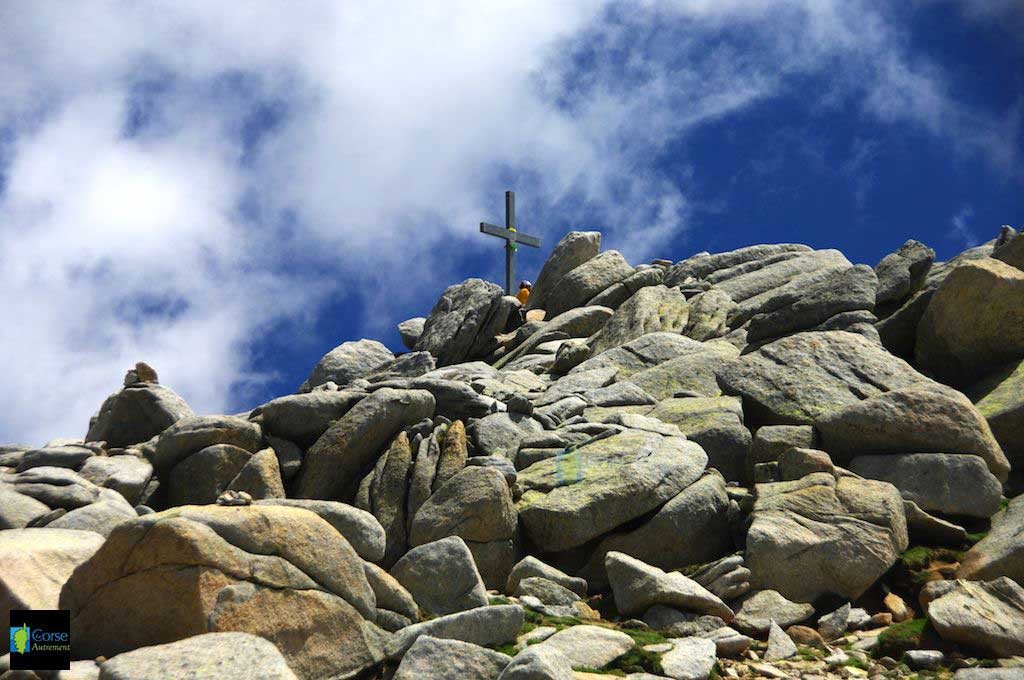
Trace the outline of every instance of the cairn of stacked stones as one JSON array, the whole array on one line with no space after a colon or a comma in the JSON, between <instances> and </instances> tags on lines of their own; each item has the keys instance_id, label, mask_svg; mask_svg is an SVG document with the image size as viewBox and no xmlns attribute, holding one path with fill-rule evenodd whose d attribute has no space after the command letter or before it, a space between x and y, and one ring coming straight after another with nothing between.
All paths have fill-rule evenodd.
<instances>
[{"instance_id":1,"label":"cairn of stacked stones","mask_svg":"<svg viewBox=\"0 0 1024 680\"><path fill-rule=\"evenodd\" d=\"M901 677L1024 678L1024 477L1024 238L1005 228L996 240L939 263L926 245L911 240L873 267L852 263L840 252L778 243L633 266L594 232L572 232L555 245L524 310L496 284L473 278L447 288L427 316L398 324L407 352L397 355L373 339L345 342L322 357L298 390L238 415L198 415L142 362L128 372L123 388L103 402L83 438L0 447L0 596L6 609L70 609L74 663L63 674L0 670L2 678L339 678L563 680L623 675L639 679Z\"/></svg>"}]
</instances>

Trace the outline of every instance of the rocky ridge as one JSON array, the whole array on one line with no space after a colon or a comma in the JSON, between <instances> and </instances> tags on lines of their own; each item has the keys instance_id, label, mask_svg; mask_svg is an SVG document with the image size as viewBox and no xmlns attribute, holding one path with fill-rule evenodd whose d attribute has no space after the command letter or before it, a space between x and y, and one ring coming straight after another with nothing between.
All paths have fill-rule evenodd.
<instances>
[{"instance_id":1,"label":"rocky ridge","mask_svg":"<svg viewBox=\"0 0 1024 680\"><path fill-rule=\"evenodd\" d=\"M198 415L143 362L128 371L123 388L104 401L82 438L0 447L0 596L7 608L70 609L76 661L63 673L7 671L9 656L0 660L0 677L141 678L169 677L565 679L576 678L843 677L1024 678L1024 486L1024 238L1005 228L998 239L941 264L927 246L911 240L873 267L851 263L840 252L779 243L633 266L592 232L570 232L551 252L525 310L493 284L475 278L447 287L428 315L398 324L408 352L397 355L373 339L345 342L324 355L298 390L240 415Z\"/></svg>"}]
</instances>

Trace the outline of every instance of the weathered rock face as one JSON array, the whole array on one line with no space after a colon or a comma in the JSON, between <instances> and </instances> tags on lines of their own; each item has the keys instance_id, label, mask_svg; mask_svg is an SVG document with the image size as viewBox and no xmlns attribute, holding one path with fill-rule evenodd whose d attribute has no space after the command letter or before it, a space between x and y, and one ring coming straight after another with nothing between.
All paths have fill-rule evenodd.
<instances>
[{"instance_id":1,"label":"weathered rock face","mask_svg":"<svg viewBox=\"0 0 1024 680\"><path fill-rule=\"evenodd\" d=\"M486 542L512 538L516 527L516 513L508 486L502 474L494 469L482 467L470 467L463 470L442 485L418 510L411 524L410 543L415 546L455 535L467 541Z\"/></svg>"},{"instance_id":2,"label":"weathered rock face","mask_svg":"<svg viewBox=\"0 0 1024 680\"><path fill-rule=\"evenodd\" d=\"M985 580L994 579L1000 576L1006 576L1014 580L1019 584L1024 584L1024 543L1020 539L1024 532L1024 497L1018 497L1010 502L1007 507L992 518L992 530L966 553L957 572L958 578L973 580Z\"/></svg>"},{"instance_id":3,"label":"weathered rock face","mask_svg":"<svg viewBox=\"0 0 1024 680\"><path fill-rule=\"evenodd\" d=\"M935 256L934 250L915 240L908 240L895 252L883 258L874 269L878 282L876 305L890 305L902 302L922 287Z\"/></svg>"},{"instance_id":4,"label":"weathered rock face","mask_svg":"<svg viewBox=\"0 0 1024 680\"><path fill-rule=\"evenodd\" d=\"M469 279L446 289L428 316L415 347L415 351L428 351L435 357L439 366L445 366L484 356L493 349L495 335L504 331L510 308L502 301L503 293L501 286L478 279Z\"/></svg>"},{"instance_id":5,"label":"weathered rock face","mask_svg":"<svg viewBox=\"0 0 1024 680\"><path fill-rule=\"evenodd\" d=\"M43 526L56 529L88 530L107 536L119 522L136 517L136 513L122 495L111 489L100 487L69 469L49 466L40 466L0 478L0 524L10 528L38 527Z\"/></svg>"},{"instance_id":6,"label":"weathered rock face","mask_svg":"<svg viewBox=\"0 0 1024 680\"><path fill-rule=\"evenodd\" d=\"M170 678L201 677L216 669L216 673L222 677L276 680L295 680L296 676L289 667L285 658L271 642L251 634L234 632L204 634L165 644L144 647L120 654L102 664L99 677L105 680L142 680L152 678Z\"/></svg>"},{"instance_id":7,"label":"weathered rock face","mask_svg":"<svg viewBox=\"0 0 1024 680\"><path fill-rule=\"evenodd\" d=\"M1024 357L1024 305L1019 304L1024 295L1024 272L1001 261L989 258L967 262L953 269L941 284L931 300L918 328L916 351L916 362L925 371L950 384L958 386L971 384L982 373Z\"/></svg>"},{"instance_id":8,"label":"weathered rock face","mask_svg":"<svg viewBox=\"0 0 1024 680\"><path fill-rule=\"evenodd\" d=\"M421 607L434 615L445 615L487 605L486 590L471 553L463 540L457 536L452 536L419 546L406 553L392 568L390 573L412 596Z\"/></svg>"},{"instance_id":9,"label":"weathered rock face","mask_svg":"<svg viewBox=\"0 0 1024 680\"><path fill-rule=\"evenodd\" d=\"M822 414L814 424L821 436L822 445L839 464L844 464L852 455L928 452L961 453L972 454L983 459L991 472L1001 481L1005 481L1009 471L1009 464L985 420L964 395L950 388L930 382L924 382L871 397Z\"/></svg>"},{"instance_id":10,"label":"weathered rock face","mask_svg":"<svg viewBox=\"0 0 1024 680\"><path fill-rule=\"evenodd\" d=\"M975 403L977 409L987 421L995 438L1003 450L1015 471L1024 467L1024 362L1010 364L968 388L967 393Z\"/></svg>"},{"instance_id":11,"label":"weathered rock face","mask_svg":"<svg viewBox=\"0 0 1024 680\"><path fill-rule=\"evenodd\" d=\"M563 276L597 256L600 249L601 236L599 232L569 232L558 242L545 262L534 284L526 309L546 309L545 304Z\"/></svg>"},{"instance_id":12,"label":"weathered rock face","mask_svg":"<svg viewBox=\"0 0 1024 680\"><path fill-rule=\"evenodd\" d=\"M601 253L565 274L546 298L545 307L549 319L573 308L581 307L588 304L590 300L614 284L624 280L635 271L618 251L611 250Z\"/></svg>"},{"instance_id":13,"label":"weathered rock face","mask_svg":"<svg viewBox=\"0 0 1024 680\"><path fill-rule=\"evenodd\" d=\"M926 584L921 593L921 602L933 627L945 639L989 652L998 657L1024 654L1024 588L1009 578L1001 577L988 582L950 581L937 581Z\"/></svg>"},{"instance_id":14,"label":"weathered rock face","mask_svg":"<svg viewBox=\"0 0 1024 680\"><path fill-rule=\"evenodd\" d=\"M514 640L524 622L524 609L517 605L499 605L482 607L443 616L409 626L401 630L388 641L386 650L387 658L392 659L401 657L419 637L426 635L437 638L459 640L482 646L496 646Z\"/></svg>"},{"instance_id":15,"label":"weathered rock face","mask_svg":"<svg viewBox=\"0 0 1024 680\"><path fill-rule=\"evenodd\" d=\"M262 434L259 425L233 416L197 416L182 419L161 433L147 454L157 475L162 482L167 480L173 468L190 456L208 447L216 445L229 445L253 453L261 448Z\"/></svg>"},{"instance_id":16,"label":"weathered rock face","mask_svg":"<svg viewBox=\"0 0 1024 680\"><path fill-rule=\"evenodd\" d=\"M895 487L886 483L816 473L798 481L757 485L758 496L747 536L747 561L753 587L775 590L791 600L809 602L822 595L829 594L855 599L870 587L896 560L908 543L903 501Z\"/></svg>"},{"instance_id":17,"label":"weathered rock face","mask_svg":"<svg viewBox=\"0 0 1024 680\"><path fill-rule=\"evenodd\" d=\"M134 383L113 394L105 400L98 414L92 419L85 441L105 441L108 447L126 447L149 440L179 420L194 415L193 411L183 399L167 387L154 383Z\"/></svg>"},{"instance_id":18,"label":"weathered rock face","mask_svg":"<svg viewBox=\"0 0 1024 680\"><path fill-rule=\"evenodd\" d=\"M670 288L661 285L642 288L620 306L614 313L605 325L593 347L595 354L624 344L649 333L661 331L679 333L685 326L688 319L689 307L684 296L675 288Z\"/></svg>"},{"instance_id":19,"label":"weathered rock face","mask_svg":"<svg viewBox=\"0 0 1024 680\"><path fill-rule=\"evenodd\" d=\"M1002 495L1002 487L997 478L990 473L982 458L972 455L930 454L917 454L858 456L852 460L849 467L851 471L864 477L889 482L897 488L905 499L915 502L922 510L950 515L964 515L985 518L992 516L998 509Z\"/></svg>"},{"instance_id":20,"label":"weathered rock face","mask_svg":"<svg viewBox=\"0 0 1024 680\"><path fill-rule=\"evenodd\" d=\"M103 537L94 532L63 529L28 528L0 531L0 561L4 566L0 574L0 606L6 610L19 609L57 609L61 588L76 567L83 563L97 551L103 543Z\"/></svg>"},{"instance_id":21,"label":"weathered rock face","mask_svg":"<svg viewBox=\"0 0 1024 680\"><path fill-rule=\"evenodd\" d=\"M110 656L138 647L165 643L208 632L244 631L273 641L299 677L312 678L364 669L382 659L382 633L371 624L375 616L375 598L364 574L363 563L346 539L316 514L297 508L262 506L235 507L189 506L140 517L116 528L107 542L71 575L60 596L60 607L70 609L76 636L75 652L83 657ZM145 608L136 606L141 600L150 604Z\"/></svg>"},{"instance_id":22,"label":"weathered rock face","mask_svg":"<svg viewBox=\"0 0 1024 680\"><path fill-rule=\"evenodd\" d=\"M729 523L729 503L724 478L712 472L685 488L663 506L644 524L628 532L610 534L601 541L593 552L585 572L592 583L602 584L607 583L604 572L605 555L613 551L623 553L660 568L670 568L709 562L729 552L733 548Z\"/></svg>"},{"instance_id":23,"label":"weathered rock face","mask_svg":"<svg viewBox=\"0 0 1024 680\"><path fill-rule=\"evenodd\" d=\"M605 557L605 567L618 611L625 615L640 614L655 605L664 605L687 611L716 616L727 622L733 619L734 613L719 598L699 584L678 572L665 572L622 553L612 552Z\"/></svg>"},{"instance_id":24,"label":"weathered rock face","mask_svg":"<svg viewBox=\"0 0 1024 680\"><path fill-rule=\"evenodd\" d=\"M627 431L584 446L570 453L537 462L519 473L517 484L524 493L517 505L521 522L527 534L543 551L559 551L578 546L657 507L699 478L707 462L707 456L700 446L677 437L667 437L647 432Z\"/></svg>"},{"instance_id":25,"label":"weathered rock face","mask_svg":"<svg viewBox=\"0 0 1024 680\"><path fill-rule=\"evenodd\" d=\"M858 335L840 331L801 333L778 340L723 367L717 375L724 392L743 396L746 414L765 424L810 424L825 414L878 394L928 380L904 361L894 357L876 344Z\"/></svg>"},{"instance_id":26,"label":"weathered rock face","mask_svg":"<svg viewBox=\"0 0 1024 680\"><path fill-rule=\"evenodd\" d=\"M843 313L874 310L877 280L873 271L864 264L845 268L825 269L818 274L799 278L782 287L762 303L757 314L750 318L747 340L751 342L779 337L783 335L818 326Z\"/></svg>"},{"instance_id":27,"label":"weathered rock face","mask_svg":"<svg viewBox=\"0 0 1024 680\"><path fill-rule=\"evenodd\" d=\"M331 382L344 386L356 379L364 376L384 364L393 360L394 356L384 345L376 341L364 340L346 342L333 349L320 359L307 379L299 389L300 392L307 392L320 385Z\"/></svg>"},{"instance_id":28,"label":"weathered rock face","mask_svg":"<svg viewBox=\"0 0 1024 680\"><path fill-rule=\"evenodd\" d=\"M283 396L262 405L253 411L251 418L260 422L267 433L293 442L304 448L309 447L326 431L332 422L340 418L367 395L361 390L350 389L337 391L319 390L308 393Z\"/></svg>"},{"instance_id":29,"label":"weathered rock face","mask_svg":"<svg viewBox=\"0 0 1024 680\"><path fill-rule=\"evenodd\" d=\"M538 647L557 650L569 660L571 666L578 667L601 668L633 648L634 641L625 633L597 626L581 625L563 629L537 645Z\"/></svg>"},{"instance_id":30,"label":"weathered rock face","mask_svg":"<svg viewBox=\"0 0 1024 680\"><path fill-rule=\"evenodd\" d=\"M432 415L435 407L434 397L428 392L421 390L397 390L384 387L361 401L328 429L307 452L305 463L296 481L295 495L299 497L351 501L361 475L375 462L376 458L400 430Z\"/></svg>"},{"instance_id":31,"label":"weathered rock face","mask_svg":"<svg viewBox=\"0 0 1024 680\"><path fill-rule=\"evenodd\" d=\"M762 636L768 632L772 621L785 628L804 621L814 614L814 608L811 604L792 602L774 590L761 590L744 599L737 610L733 624L741 631Z\"/></svg>"},{"instance_id":32,"label":"weathered rock face","mask_svg":"<svg viewBox=\"0 0 1024 680\"><path fill-rule=\"evenodd\" d=\"M427 634L418 638L405 654L394 676L394 680L417 680L428 677L440 680L495 680L508 664L510 660L507 655L466 642L434 638Z\"/></svg>"},{"instance_id":33,"label":"weathered rock face","mask_svg":"<svg viewBox=\"0 0 1024 680\"><path fill-rule=\"evenodd\" d=\"M722 365L739 357L739 350L724 341L699 343L693 351L634 373L628 377L628 381L636 384L657 400L665 400L685 392L708 397L720 396L721 392L716 379L716 373Z\"/></svg>"}]
</instances>

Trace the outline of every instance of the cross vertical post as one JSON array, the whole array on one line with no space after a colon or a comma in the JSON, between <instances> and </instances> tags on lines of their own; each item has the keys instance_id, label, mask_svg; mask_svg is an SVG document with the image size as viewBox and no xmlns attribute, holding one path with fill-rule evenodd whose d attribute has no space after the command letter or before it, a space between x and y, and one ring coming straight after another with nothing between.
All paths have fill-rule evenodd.
<instances>
[{"instance_id":1,"label":"cross vertical post","mask_svg":"<svg viewBox=\"0 0 1024 680\"><path fill-rule=\"evenodd\" d=\"M515 195L513 191L505 191L505 228L484 222L480 222L480 232L506 240L505 253L506 275L505 287L507 295L514 295L516 289L515 276L515 254L520 244L536 248L540 247L540 239L517 231L515 224L516 220L515 211Z\"/></svg>"},{"instance_id":2,"label":"cross vertical post","mask_svg":"<svg viewBox=\"0 0 1024 680\"><path fill-rule=\"evenodd\" d=\"M514 239L508 239L505 244L506 256L506 294L513 295L515 290L515 259L516 247ZM516 232L515 223L515 195L513 191L505 191L505 197L506 229L512 232Z\"/></svg>"}]
</instances>

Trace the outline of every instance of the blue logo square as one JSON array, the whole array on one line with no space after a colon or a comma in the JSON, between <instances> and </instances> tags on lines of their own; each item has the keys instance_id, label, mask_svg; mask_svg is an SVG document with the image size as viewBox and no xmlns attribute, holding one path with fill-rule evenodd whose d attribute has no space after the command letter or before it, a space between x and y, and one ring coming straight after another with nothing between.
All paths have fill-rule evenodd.
<instances>
[{"instance_id":1,"label":"blue logo square","mask_svg":"<svg viewBox=\"0 0 1024 680\"><path fill-rule=\"evenodd\" d=\"M24 625L20 627L10 627L10 641L9 650L11 654L25 654L31 652L31 629Z\"/></svg>"}]
</instances>

